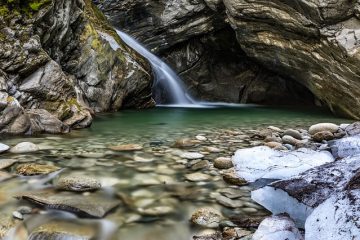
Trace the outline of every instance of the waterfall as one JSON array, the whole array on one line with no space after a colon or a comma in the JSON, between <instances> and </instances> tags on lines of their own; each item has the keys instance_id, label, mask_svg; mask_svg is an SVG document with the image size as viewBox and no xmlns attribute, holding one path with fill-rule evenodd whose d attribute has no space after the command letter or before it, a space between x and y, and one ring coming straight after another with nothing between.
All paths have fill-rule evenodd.
<instances>
[{"instance_id":1,"label":"waterfall","mask_svg":"<svg viewBox=\"0 0 360 240\"><path fill-rule=\"evenodd\" d=\"M192 98L187 92L181 80L177 74L164 62L158 57L153 54L138 42L126 33L116 30L121 39L129 46L137 52L148 60L152 66L155 77L155 83L153 87L154 97L157 104L189 105L195 102Z\"/></svg>"}]
</instances>

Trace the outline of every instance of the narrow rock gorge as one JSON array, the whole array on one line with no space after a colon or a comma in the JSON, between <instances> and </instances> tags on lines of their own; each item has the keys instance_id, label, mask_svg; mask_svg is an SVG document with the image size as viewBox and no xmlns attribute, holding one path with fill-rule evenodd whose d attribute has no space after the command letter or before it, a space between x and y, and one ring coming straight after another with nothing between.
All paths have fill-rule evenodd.
<instances>
[{"instance_id":1,"label":"narrow rock gorge","mask_svg":"<svg viewBox=\"0 0 360 240\"><path fill-rule=\"evenodd\" d=\"M359 1L329 1L308 0L290 1L276 0L272 1L224 0L138 1L129 0L123 1L105 0L103 1L94 1L105 14L113 25L133 35L134 37L167 60L183 79L193 95L205 100L270 104L313 104L325 106L331 109L334 113L354 118L360 118L359 103L360 74L359 69L360 59L359 50L360 28L359 12L360 6Z\"/></svg>"}]
</instances>

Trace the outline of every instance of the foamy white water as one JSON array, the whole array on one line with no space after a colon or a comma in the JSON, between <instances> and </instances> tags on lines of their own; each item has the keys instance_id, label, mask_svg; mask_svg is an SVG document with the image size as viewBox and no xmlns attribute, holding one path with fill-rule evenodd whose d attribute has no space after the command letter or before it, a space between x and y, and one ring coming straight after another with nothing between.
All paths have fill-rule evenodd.
<instances>
[{"instance_id":1,"label":"foamy white water","mask_svg":"<svg viewBox=\"0 0 360 240\"><path fill-rule=\"evenodd\" d=\"M160 58L156 56L148 50L138 42L130 36L122 31L116 30L118 34L124 42L148 60L152 66L155 76L156 83L160 84L164 89L169 97L170 104L177 105L189 105L195 103L195 102L192 98L187 92L181 80L177 74L164 62ZM156 103L161 103L160 101Z\"/></svg>"}]
</instances>

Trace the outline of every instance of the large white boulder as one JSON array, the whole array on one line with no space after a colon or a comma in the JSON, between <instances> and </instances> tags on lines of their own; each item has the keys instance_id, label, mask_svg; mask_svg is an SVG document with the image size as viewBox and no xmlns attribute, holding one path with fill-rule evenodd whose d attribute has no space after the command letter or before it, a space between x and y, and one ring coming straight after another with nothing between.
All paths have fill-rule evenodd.
<instances>
[{"instance_id":1,"label":"large white boulder","mask_svg":"<svg viewBox=\"0 0 360 240\"><path fill-rule=\"evenodd\" d=\"M279 214L281 215L272 216L264 219L259 226L257 230L253 236L252 240L304 240L304 239L299 230L296 226L293 220L284 214Z\"/></svg>"},{"instance_id":2,"label":"large white boulder","mask_svg":"<svg viewBox=\"0 0 360 240\"><path fill-rule=\"evenodd\" d=\"M286 179L295 176L300 173L317 166L334 161L333 155L326 151L316 151L304 148L287 152L275 150L265 146L237 150L232 159L236 172L239 177L243 178L249 182L253 182L261 178L268 179Z\"/></svg>"},{"instance_id":3,"label":"large white boulder","mask_svg":"<svg viewBox=\"0 0 360 240\"><path fill-rule=\"evenodd\" d=\"M306 221L305 228L306 236L306 240L355 240L360 239L360 189L355 189L357 190L347 191L332 195L329 199L316 208Z\"/></svg>"},{"instance_id":4,"label":"large white boulder","mask_svg":"<svg viewBox=\"0 0 360 240\"><path fill-rule=\"evenodd\" d=\"M355 177L360 175L360 156L355 156L350 158L346 158L342 160L316 167L290 179L274 182L269 185L252 192L252 199L270 211L274 214L284 213L285 212L289 214L291 218L295 220L298 226L303 227L307 218L315 208L328 199L334 193L343 191L352 182Z\"/></svg>"},{"instance_id":5,"label":"large white boulder","mask_svg":"<svg viewBox=\"0 0 360 240\"><path fill-rule=\"evenodd\" d=\"M360 153L360 135L357 135L353 136L344 138L334 141L331 142L330 145L332 153L335 158L342 158L355 155Z\"/></svg>"}]
</instances>

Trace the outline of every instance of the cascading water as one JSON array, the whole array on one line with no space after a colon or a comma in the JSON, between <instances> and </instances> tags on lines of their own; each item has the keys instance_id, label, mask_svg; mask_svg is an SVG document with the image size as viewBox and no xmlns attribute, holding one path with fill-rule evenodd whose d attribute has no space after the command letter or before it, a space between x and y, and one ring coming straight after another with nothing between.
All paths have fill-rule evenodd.
<instances>
[{"instance_id":1,"label":"cascading water","mask_svg":"<svg viewBox=\"0 0 360 240\"><path fill-rule=\"evenodd\" d=\"M195 103L195 102L192 98L187 92L181 80L177 74L165 63L159 58L153 54L138 42L126 33L116 30L118 34L124 42L148 60L152 66L155 77L155 83L153 88L155 101L159 104L187 105Z\"/></svg>"}]
</instances>

